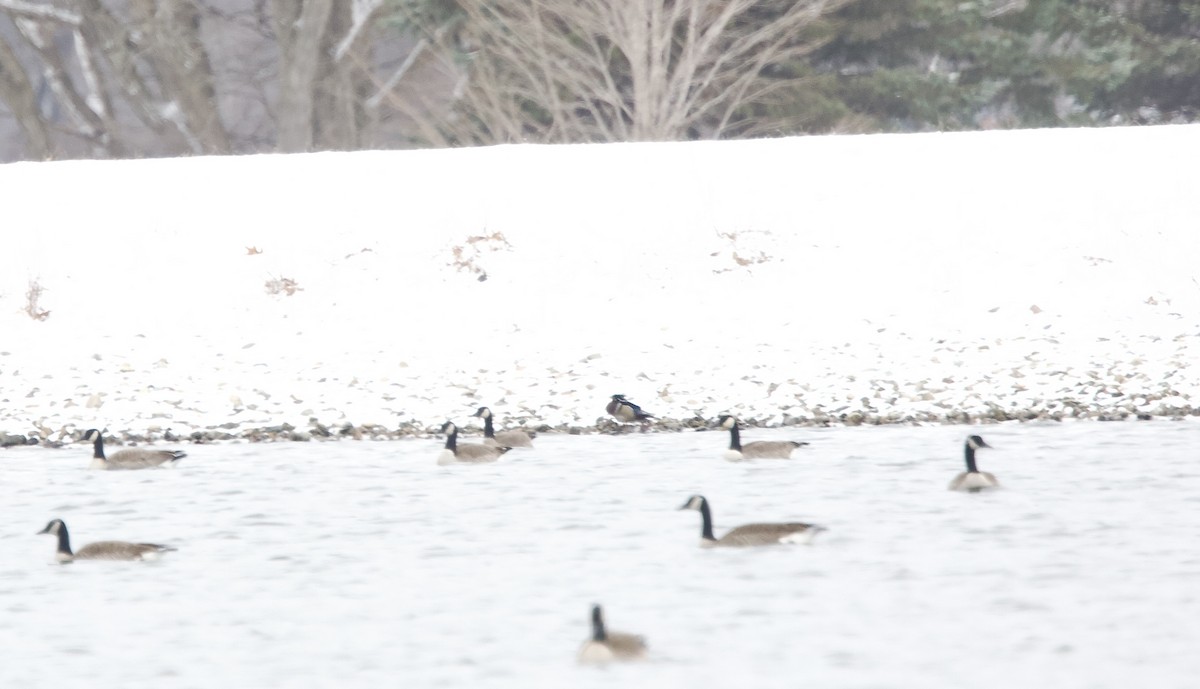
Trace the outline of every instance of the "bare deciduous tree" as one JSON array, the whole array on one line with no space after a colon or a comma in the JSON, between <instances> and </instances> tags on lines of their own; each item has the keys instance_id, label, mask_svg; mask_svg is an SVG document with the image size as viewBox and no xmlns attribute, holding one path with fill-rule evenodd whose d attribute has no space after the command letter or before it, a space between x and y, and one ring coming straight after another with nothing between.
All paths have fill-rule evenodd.
<instances>
[{"instance_id":1,"label":"bare deciduous tree","mask_svg":"<svg viewBox=\"0 0 1200 689\"><path fill-rule=\"evenodd\" d=\"M17 30L12 40L20 41L15 49L9 44L7 50L34 56L40 68L39 81L50 96L49 126L70 137L89 142L93 156L118 156L130 153L128 126L120 121L117 98L150 130L161 134L170 128L190 144L190 152L223 152L229 148L216 113L206 55L198 35L198 19L192 0L130 0L124 5L130 16L118 16L99 0L76 0L71 10L35 0L0 0L0 9L8 14ZM29 79L0 85L0 99L13 108L41 91ZM57 155L56 146L47 146L46 156Z\"/></svg>"},{"instance_id":2,"label":"bare deciduous tree","mask_svg":"<svg viewBox=\"0 0 1200 689\"><path fill-rule=\"evenodd\" d=\"M278 147L283 152L306 151L312 149L314 128L314 90L320 62L319 50L333 4L333 0L272 0L276 32L281 58L280 89L278 113Z\"/></svg>"},{"instance_id":3,"label":"bare deciduous tree","mask_svg":"<svg viewBox=\"0 0 1200 689\"><path fill-rule=\"evenodd\" d=\"M0 97L7 102L18 124L26 136L28 154L35 159L47 159L53 156L53 147L47 125L39 110L34 89L16 55L8 44L0 39Z\"/></svg>"},{"instance_id":4,"label":"bare deciduous tree","mask_svg":"<svg viewBox=\"0 0 1200 689\"><path fill-rule=\"evenodd\" d=\"M823 15L856 0L357 0L0 0L0 133L21 131L26 158L106 157L332 149L534 141L550 142L655 140L754 134L757 119L749 108L786 82L776 67L819 46L826 38ZM419 31L407 35L385 20L397 12ZM10 138L0 139L0 156L17 156Z\"/></svg>"},{"instance_id":5,"label":"bare deciduous tree","mask_svg":"<svg viewBox=\"0 0 1200 689\"><path fill-rule=\"evenodd\" d=\"M387 0L106 0L0 0L0 116L5 105L25 136L26 156L41 159L66 156L115 157L133 155L212 154L266 150L303 151L319 148L359 149L369 138L366 100L380 80L372 73L378 68L372 54L376 25Z\"/></svg>"},{"instance_id":6,"label":"bare deciduous tree","mask_svg":"<svg viewBox=\"0 0 1200 689\"><path fill-rule=\"evenodd\" d=\"M462 116L442 127L447 139L464 143L533 140L550 142L663 140L683 138L690 132L712 138L747 128L737 117L744 107L763 98L780 81L764 78L765 67L811 52L825 41L822 32L813 30L822 16L854 0L575 0L559 2L516 0L459 3L465 18L462 29L438 45L447 54L464 44L470 57L461 72L464 84L457 109ZM426 36L436 36L432 26Z\"/></svg>"},{"instance_id":7,"label":"bare deciduous tree","mask_svg":"<svg viewBox=\"0 0 1200 689\"><path fill-rule=\"evenodd\" d=\"M229 138L218 111L213 74L208 52L200 34L201 21L198 6L191 0L128 0L134 25L146 27L145 54L159 78L162 102L169 104L163 115L172 122L188 142L191 150L196 153L227 153L230 149Z\"/></svg>"}]
</instances>

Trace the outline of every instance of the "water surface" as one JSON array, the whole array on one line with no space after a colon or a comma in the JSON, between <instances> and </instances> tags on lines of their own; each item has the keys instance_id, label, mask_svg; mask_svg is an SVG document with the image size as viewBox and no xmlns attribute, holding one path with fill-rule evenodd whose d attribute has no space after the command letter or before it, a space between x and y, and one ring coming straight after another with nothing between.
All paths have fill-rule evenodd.
<instances>
[{"instance_id":1,"label":"water surface","mask_svg":"<svg viewBox=\"0 0 1200 689\"><path fill-rule=\"evenodd\" d=\"M1003 481L1005 490L968 496L944 490L961 465L965 427L745 430L743 440L795 438L812 442L791 460L733 464L719 458L728 436L715 432L620 436L545 436L493 465L438 467L436 440L188 446L189 456L175 470L88 472L90 446L9 449L0 454L6 498L0 504L0 687L21 687L742 686L769 687L1187 687L1200 675L1200 553L1199 427L1193 422L975 426L996 449L979 454L980 465ZM699 514L675 510L694 492L710 498L718 534L747 521L813 520L830 528L815 544L739 550L701 550ZM103 539L154 541L180 548L157 563L53 562L53 538L33 535L55 516L67 521L75 547ZM652 661L601 670L574 664L592 602L604 603L611 627L648 637Z\"/></svg>"}]
</instances>

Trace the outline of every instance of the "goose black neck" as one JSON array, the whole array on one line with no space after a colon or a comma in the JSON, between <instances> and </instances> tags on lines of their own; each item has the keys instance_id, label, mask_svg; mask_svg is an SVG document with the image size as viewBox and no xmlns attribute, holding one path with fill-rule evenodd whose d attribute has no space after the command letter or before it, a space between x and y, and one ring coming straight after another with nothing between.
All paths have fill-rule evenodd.
<instances>
[{"instance_id":1,"label":"goose black neck","mask_svg":"<svg viewBox=\"0 0 1200 689\"><path fill-rule=\"evenodd\" d=\"M445 449L455 453L456 449L457 429L455 426L447 435L445 445Z\"/></svg>"},{"instance_id":2,"label":"goose black neck","mask_svg":"<svg viewBox=\"0 0 1200 689\"><path fill-rule=\"evenodd\" d=\"M703 500L700 506L700 510L702 518L702 538L706 540L715 540L713 533L713 529L711 513L707 500Z\"/></svg>"},{"instance_id":3,"label":"goose black neck","mask_svg":"<svg viewBox=\"0 0 1200 689\"><path fill-rule=\"evenodd\" d=\"M60 523L57 535L58 541L57 552L67 555L73 555L70 544L68 530L64 523Z\"/></svg>"},{"instance_id":4,"label":"goose black neck","mask_svg":"<svg viewBox=\"0 0 1200 689\"><path fill-rule=\"evenodd\" d=\"M604 624L601 610L598 606L593 609L592 620L592 626L593 630L592 637L594 641L600 642L604 642L607 638L606 630Z\"/></svg>"},{"instance_id":5,"label":"goose black neck","mask_svg":"<svg viewBox=\"0 0 1200 689\"><path fill-rule=\"evenodd\" d=\"M94 453L93 458L98 459L105 459L105 454L104 450L102 433L98 433L94 442Z\"/></svg>"},{"instance_id":6,"label":"goose black neck","mask_svg":"<svg viewBox=\"0 0 1200 689\"><path fill-rule=\"evenodd\" d=\"M735 421L733 425L730 429L731 439L730 449L739 452L742 450L742 446L740 442L740 437L739 424Z\"/></svg>"},{"instance_id":7,"label":"goose black neck","mask_svg":"<svg viewBox=\"0 0 1200 689\"><path fill-rule=\"evenodd\" d=\"M489 415L484 417L484 434L485 438L491 439L495 438L494 432L494 428L491 416Z\"/></svg>"},{"instance_id":8,"label":"goose black neck","mask_svg":"<svg viewBox=\"0 0 1200 689\"><path fill-rule=\"evenodd\" d=\"M978 471L975 460L975 451L969 441L965 446L965 460L968 473L978 473Z\"/></svg>"}]
</instances>

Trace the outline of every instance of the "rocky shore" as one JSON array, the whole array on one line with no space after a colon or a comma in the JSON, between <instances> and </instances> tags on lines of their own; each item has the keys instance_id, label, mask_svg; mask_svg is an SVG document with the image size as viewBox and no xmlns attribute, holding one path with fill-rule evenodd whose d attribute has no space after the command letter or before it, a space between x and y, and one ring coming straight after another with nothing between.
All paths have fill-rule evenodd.
<instances>
[{"instance_id":1,"label":"rocky shore","mask_svg":"<svg viewBox=\"0 0 1200 689\"><path fill-rule=\"evenodd\" d=\"M876 414L857 412L806 417L784 415L776 422L762 422L754 418L742 419L743 426L752 428L905 425L972 425L1010 422L1081 421L1111 422L1124 421L1181 420L1200 416L1200 408L1190 406L1178 407L1161 405L1153 411L1140 411L1133 405L1111 407L1103 410L1087 408L1071 400L1065 400L1053 411L1045 409L1004 410L998 407L987 413L952 412L944 414ZM179 433L172 429L139 431L128 430L106 431L106 442L120 447L160 443L181 443L203 444L227 442L272 442L382 441L437 437L439 424L406 423L391 428L374 424L358 425L347 423L332 428L313 419L307 427L295 427L289 424L249 428L207 429ZM617 435L643 433L664 433L713 430L714 419L696 416L682 419L669 418L657 419L644 425L620 423L601 418L593 425L562 424L554 425L541 424L521 427L542 435L557 434L574 435L597 434ZM28 432L0 432L0 448L30 445L60 447L81 441L85 428L70 432L44 434L36 430ZM469 429L464 438L480 435L477 429Z\"/></svg>"}]
</instances>

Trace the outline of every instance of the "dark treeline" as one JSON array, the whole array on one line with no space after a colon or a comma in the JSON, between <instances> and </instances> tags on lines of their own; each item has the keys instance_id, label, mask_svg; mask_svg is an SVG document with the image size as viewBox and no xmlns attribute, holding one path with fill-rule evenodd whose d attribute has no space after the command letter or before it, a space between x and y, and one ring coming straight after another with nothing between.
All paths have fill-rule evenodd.
<instances>
[{"instance_id":1,"label":"dark treeline","mask_svg":"<svg viewBox=\"0 0 1200 689\"><path fill-rule=\"evenodd\" d=\"M449 146L514 142L585 142L1193 122L1200 110L1200 0L627 0L489 0L0 0L0 160Z\"/></svg>"},{"instance_id":2,"label":"dark treeline","mask_svg":"<svg viewBox=\"0 0 1200 689\"><path fill-rule=\"evenodd\" d=\"M888 131L1171 123L1194 122L1200 109L1200 2L1151 0L1008 0L949 2L942 0L863 0L836 13L836 37L801 68L818 83L804 107L812 113L814 127L834 127L845 118L861 117L863 130Z\"/></svg>"}]
</instances>

